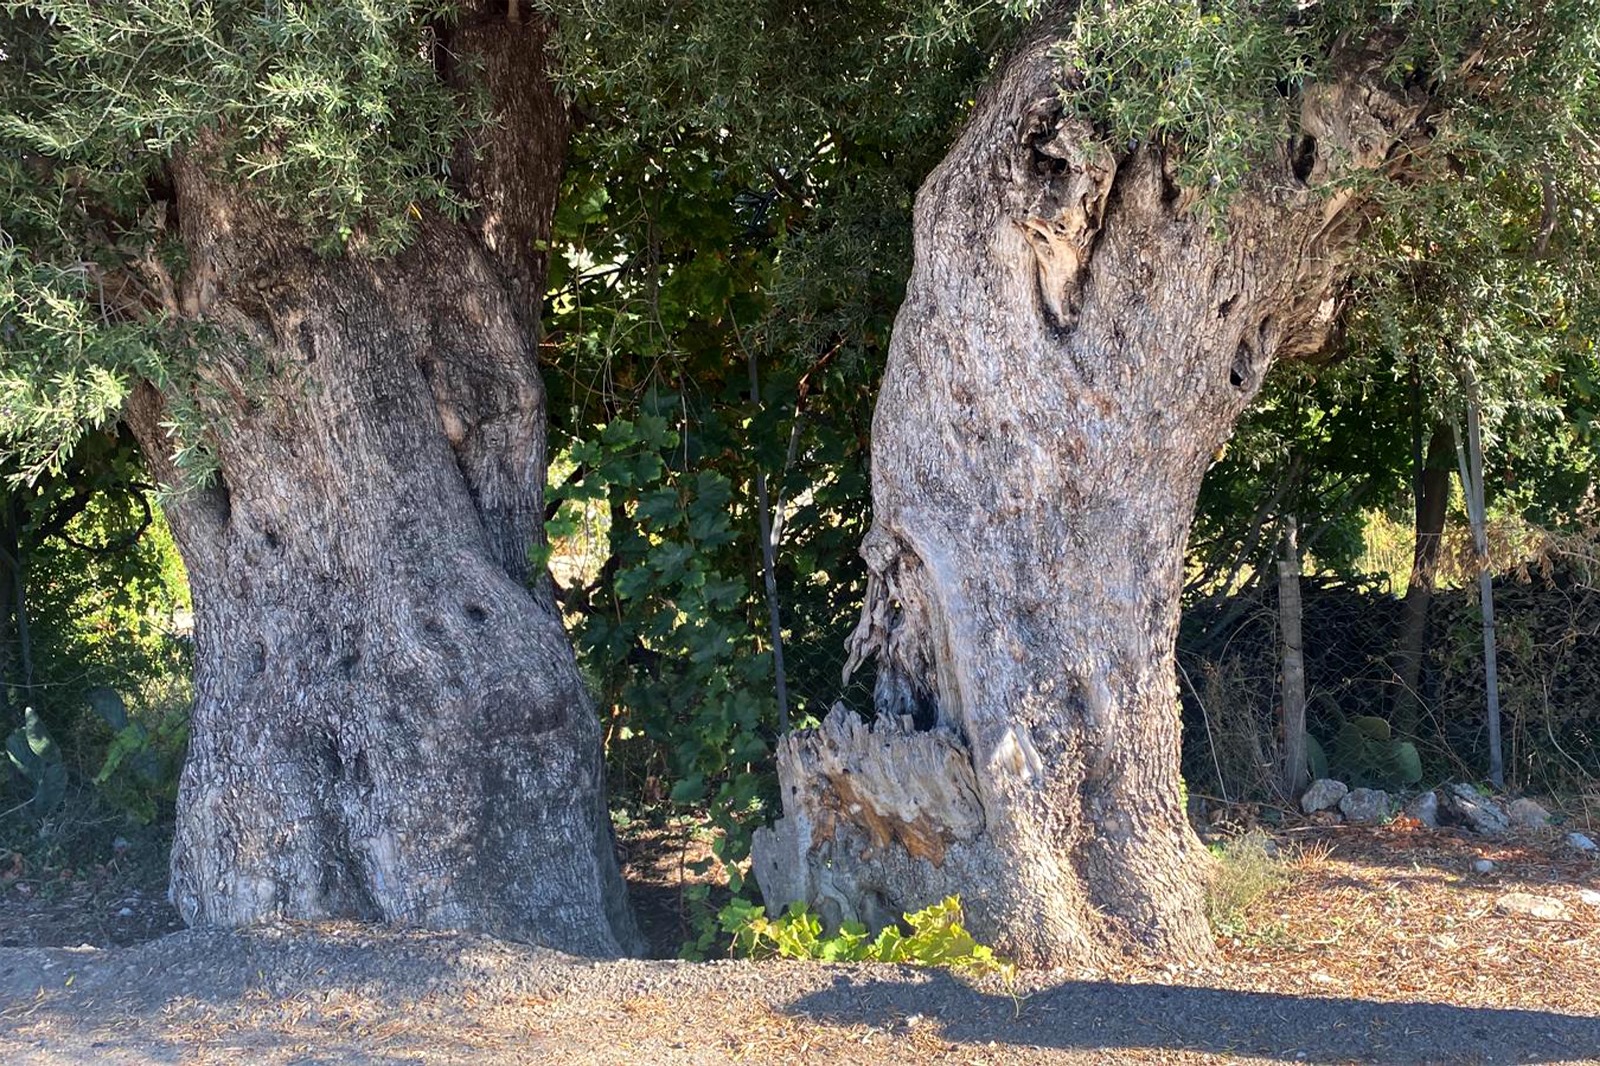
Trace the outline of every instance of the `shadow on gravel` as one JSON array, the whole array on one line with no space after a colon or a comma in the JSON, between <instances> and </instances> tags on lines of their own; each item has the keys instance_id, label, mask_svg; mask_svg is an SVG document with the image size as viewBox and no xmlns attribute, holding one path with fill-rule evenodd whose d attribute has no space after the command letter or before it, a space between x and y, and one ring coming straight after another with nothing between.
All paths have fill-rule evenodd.
<instances>
[{"instance_id":1,"label":"shadow on gravel","mask_svg":"<svg viewBox=\"0 0 1600 1066\"><path fill-rule=\"evenodd\" d=\"M888 980L838 981L833 988L808 995L786 1006L787 1013L835 1024L861 1024L902 1031L909 1025L932 1025L948 1042L1087 1051L1143 1048L1268 1057L1292 1062L1400 1064L1435 1063L1507 1064L1567 1062L1600 1058L1600 1018L1524 1010L1471 1008L1425 1003L1391 1003L1165 985L1075 981L1039 991L1023 1000L979 992L943 972L913 983Z\"/></svg>"}]
</instances>

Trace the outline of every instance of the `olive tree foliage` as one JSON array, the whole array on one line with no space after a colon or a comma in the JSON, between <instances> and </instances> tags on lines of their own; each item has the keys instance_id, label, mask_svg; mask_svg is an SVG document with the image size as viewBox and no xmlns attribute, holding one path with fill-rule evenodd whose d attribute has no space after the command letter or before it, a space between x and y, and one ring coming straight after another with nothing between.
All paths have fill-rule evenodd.
<instances>
[{"instance_id":1,"label":"olive tree foliage","mask_svg":"<svg viewBox=\"0 0 1600 1066\"><path fill-rule=\"evenodd\" d=\"M176 0L133 0L110 3L6 2L0 11L0 437L23 458L22 477L59 467L81 431L115 418L133 380L189 385L175 394L199 403L219 383L195 380L197 356L220 339L177 323L179 293L172 279L182 266L164 168L174 156L197 154L307 234L322 251L383 255L403 247L427 211L459 216L467 201L451 179L452 163L467 132L484 119L480 99L441 82L427 42L431 24L451 19L451 4L239 3L196 5ZM179 405L180 463L198 476L207 474L206 417Z\"/></svg>"},{"instance_id":2,"label":"olive tree foliage","mask_svg":"<svg viewBox=\"0 0 1600 1066\"><path fill-rule=\"evenodd\" d=\"M1252 161L1287 141L1302 151L1299 90L1324 78L1354 42L1363 42L1380 83L1426 91L1418 135L1399 147L1381 168L1349 178L1333 195L1367 200L1369 223L1339 310L1342 330L1323 358L1386 361L1398 378L1419 370L1432 415L1447 417L1465 379L1477 382L1492 423L1513 411L1537 420L1557 417L1554 398L1542 389L1552 374L1592 356L1596 208L1600 201L1600 37L1594 4L1584 2L1478 3L1191 4L1158 0L1146 4L1081 5L1064 56L1071 68L1064 99L1093 117L1111 144L1156 142L1175 157L1179 183L1200 193L1199 204L1225 206L1229 192L1250 176Z\"/></svg>"},{"instance_id":3,"label":"olive tree foliage","mask_svg":"<svg viewBox=\"0 0 1600 1066\"><path fill-rule=\"evenodd\" d=\"M1225 206L1229 193L1276 144L1309 151L1299 126L1300 89L1324 78L1354 43L1361 42L1381 84L1426 91L1419 131L1377 170L1350 177L1333 195L1368 200L1366 230L1339 308L1341 329L1324 359L1364 359L1397 375L1419 374L1431 416L1448 418L1467 381L1476 382L1491 425L1514 415L1537 422L1557 419L1560 388L1553 376L1593 363L1596 211L1600 204L1600 42L1596 6L1583 0L1508 4L1471 2L1200 5L1154 0L1145 4L1079 5L1063 56L1071 68L1063 98L1093 118L1111 144L1155 142L1175 156L1178 181L1205 205Z\"/></svg>"}]
</instances>

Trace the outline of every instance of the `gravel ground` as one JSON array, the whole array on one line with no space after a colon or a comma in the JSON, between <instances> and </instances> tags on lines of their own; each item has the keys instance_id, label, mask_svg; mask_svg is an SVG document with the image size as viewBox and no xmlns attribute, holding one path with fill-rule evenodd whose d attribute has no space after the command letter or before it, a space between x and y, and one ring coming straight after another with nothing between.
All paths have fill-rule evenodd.
<instances>
[{"instance_id":1,"label":"gravel ground","mask_svg":"<svg viewBox=\"0 0 1600 1066\"><path fill-rule=\"evenodd\" d=\"M79 1064L472 1064L926 1063L1493 1063L1600 1062L1600 910L1581 895L1600 888L1600 861L1565 848L1558 830L1495 841L1395 824L1387 827L1294 830L1278 836L1287 880L1237 916L1212 968L1185 970L1130 960L1116 972L1028 974L1015 989L907 968L788 963L633 961L599 963L481 937L334 924L169 932L176 918L162 899L163 863L138 861L138 847L103 865L73 871L33 870L15 860L0 870L0 1066ZM705 840L683 826L632 833L627 858L635 902L658 952L670 952L684 935L683 893ZM1507 893L1537 894L1564 908L1556 921L1504 912Z\"/></svg>"},{"instance_id":2,"label":"gravel ground","mask_svg":"<svg viewBox=\"0 0 1600 1066\"><path fill-rule=\"evenodd\" d=\"M947 974L903 968L777 963L594 962L475 936L398 932L351 925L294 925L239 932L185 931L136 947L104 949L17 948L0 950L0 1062L15 1064L256 1063L328 1064L850 1062L854 1063L1233 1062L1493 1063L1600 1062L1600 1017L1550 1012L1299 995L1200 986L1204 973L1176 973L1167 982L1117 982L1035 974L1013 994L1001 986L975 987Z\"/></svg>"}]
</instances>

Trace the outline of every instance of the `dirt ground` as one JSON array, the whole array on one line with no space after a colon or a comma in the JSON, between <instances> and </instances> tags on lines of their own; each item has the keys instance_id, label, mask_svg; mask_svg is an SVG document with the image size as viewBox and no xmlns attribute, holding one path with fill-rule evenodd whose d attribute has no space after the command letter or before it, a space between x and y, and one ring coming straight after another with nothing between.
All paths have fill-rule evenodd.
<instances>
[{"instance_id":1,"label":"dirt ground","mask_svg":"<svg viewBox=\"0 0 1600 1066\"><path fill-rule=\"evenodd\" d=\"M1584 893L1600 890L1600 861L1569 849L1555 831L1496 841L1400 824L1378 828L1302 827L1277 834L1282 882L1227 921L1215 964L1198 970L1140 964L1027 975L1012 986L905 968L770 962L589 961L480 937L337 925L283 925L240 932L182 931L149 940L174 926L146 864L124 858L68 875L0 864L0 943L0 974L0 1063L235 1063L294 1064L619 1063L1080 1063L1125 1062L1600 1063L1600 908ZM628 833L624 841L635 899L658 950L670 950L688 929L681 896L706 842L683 825ZM1504 900L1514 891L1556 901L1551 917L1511 913Z\"/></svg>"}]
</instances>

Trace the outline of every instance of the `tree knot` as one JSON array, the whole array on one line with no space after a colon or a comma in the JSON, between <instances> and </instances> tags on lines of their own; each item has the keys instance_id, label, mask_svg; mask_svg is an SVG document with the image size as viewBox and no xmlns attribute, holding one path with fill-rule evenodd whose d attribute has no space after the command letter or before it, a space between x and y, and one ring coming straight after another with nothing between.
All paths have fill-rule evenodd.
<instances>
[{"instance_id":1,"label":"tree knot","mask_svg":"<svg viewBox=\"0 0 1600 1066\"><path fill-rule=\"evenodd\" d=\"M1041 312L1049 324L1058 329L1069 329L1075 324L1080 291L1117 170L1117 159L1086 120L1067 115L1058 95L1039 98L1026 108L1019 122L1016 152L1006 190L1006 213L1026 239L1034 257Z\"/></svg>"}]
</instances>

